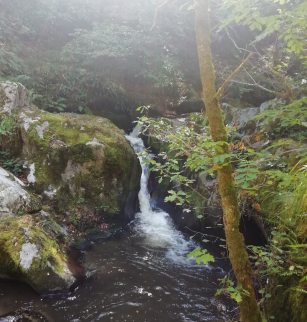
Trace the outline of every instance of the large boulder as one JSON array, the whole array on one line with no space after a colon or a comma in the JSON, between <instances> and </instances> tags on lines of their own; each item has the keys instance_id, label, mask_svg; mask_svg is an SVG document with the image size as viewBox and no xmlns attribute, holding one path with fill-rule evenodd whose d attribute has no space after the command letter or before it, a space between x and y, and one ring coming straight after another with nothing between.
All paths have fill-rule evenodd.
<instances>
[{"instance_id":1,"label":"large boulder","mask_svg":"<svg viewBox=\"0 0 307 322\"><path fill-rule=\"evenodd\" d=\"M47 199L57 202L57 207L60 211L81 203L89 204L92 209L100 210L104 209L105 214L118 214L123 213L126 207L126 201L129 194L139 190L141 169L138 159L128 141L117 127L107 119L93 116L73 114L53 114L42 111L34 107L19 110L20 136L12 148L19 157L25 160L28 168L28 181L33 187L35 192L41 194ZM137 203L137 193L133 201L129 198L129 202Z\"/></svg>"},{"instance_id":2,"label":"large boulder","mask_svg":"<svg viewBox=\"0 0 307 322\"><path fill-rule=\"evenodd\" d=\"M60 247L56 237L60 234L66 231L63 228L56 224L49 214L41 210L42 206L38 198L25 191L24 183L0 167L0 276L19 279L24 281L31 285L34 289L40 293L48 293L52 291L58 291L67 292L72 284L75 282L75 278L68 268L66 261L66 255Z\"/></svg>"}]
</instances>

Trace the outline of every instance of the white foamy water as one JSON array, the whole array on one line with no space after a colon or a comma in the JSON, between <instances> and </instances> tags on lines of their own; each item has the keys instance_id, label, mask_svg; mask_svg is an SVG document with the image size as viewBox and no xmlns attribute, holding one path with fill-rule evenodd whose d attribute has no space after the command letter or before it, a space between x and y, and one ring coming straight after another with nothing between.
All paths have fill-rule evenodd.
<instances>
[{"instance_id":1,"label":"white foamy water","mask_svg":"<svg viewBox=\"0 0 307 322\"><path fill-rule=\"evenodd\" d=\"M147 187L149 176L149 164L142 164L145 158L140 154L138 156L142 166L141 188L139 193L140 213L136 214L137 221L135 227L137 233L141 235L149 246L154 247L167 248L166 257L175 261L176 262L185 262L189 261L186 256L193 248L194 242L186 239L182 233L175 228L169 214L161 210L152 208L150 202L150 195ZM135 128L131 134L127 137L136 153L145 151L145 147L142 139L138 137L140 128ZM151 158L154 156L149 154L146 158Z\"/></svg>"}]
</instances>

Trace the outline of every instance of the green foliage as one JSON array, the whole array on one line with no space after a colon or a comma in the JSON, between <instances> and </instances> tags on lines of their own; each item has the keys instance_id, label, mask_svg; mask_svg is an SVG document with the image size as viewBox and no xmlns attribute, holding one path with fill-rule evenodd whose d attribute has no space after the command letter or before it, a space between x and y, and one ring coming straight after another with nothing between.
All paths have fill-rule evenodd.
<instances>
[{"instance_id":1,"label":"green foliage","mask_svg":"<svg viewBox=\"0 0 307 322\"><path fill-rule=\"evenodd\" d=\"M15 114L11 114L10 116L5 116L7 115L2 116L2 120L0 122L0 144L3 152L6 150L8 145L14 138L18 130L17 118Z\"/></svg>"},{"instance_id":2,"label":"green foliage","mask_svg":"<svg viewBox=\"0 0 307 322\"><path fill-rule=\"evenodd\" d=\"M13 136L14 134L14 130L16 126L16 119L15 121L16 116L12 114L13 115L3 117L3 118L0 123L0 142L1 140L3 135Z\"/></svg>"},{"instance_id":3,"label":"green foliage","mask_svg":"<svg viewBox=\"0 0 307 322\"><path fill-rule=\"evenodd\" d=\"M0 125L0 140L2 151L0 151L0 166L5 169L10 171L16 175L21 175L24 171L23 167L24 161L21 160L12 156L7 149L10 143L14 138L18 127L15 113L10 115L11 116L6 116L1 120Z\"/></svg>"},{"instance_id":4,"label":"green foliage","mask_svg":"<svg viewBox=\"0 0 307 322\"><path fill-rule=\"evenodd\" d=\"M10 171L16 175L21 175L23 172L24 174L23 164L24 166L24 161L17 158L12 157L8 152L0 151L0 166L4 168L5 169Z\"/></svg>"},{"instance_id":5,"label":"green foliage","mask_svg":"<svg viewBox=\"0 0 307 322\"><path fill-rule=\"evenodd\" d=\"M258 30L259 32L256 38L256 42L274 33L279 32L278 38L284 41L288 50L300 54L304 49L306 45L307 9L307 1L295 1L275 0L277 1L254 0L251 5L249 2L242 0L225 0L223 6L228 15L221 27L222 28L226 26L232 22L239 23L249 26L251 31ZM229 16L229 10L231 13Z\"/></svg>"},{"instance_id":6,"label":"green foliage","mask_svg":"<svg viewBox=\"0 0 307 322\"><path fill-rule=\"evenodd\" d=\"M173 202L184 207L184 211L190 212L192 207L192 195L195 191L195 175L212 174L219 168L230 162L233 164L236 187L243 203L244 199L257 210L265 213L270 226L275 228L271 231L272 237L267 247L250 247L251 258L253 262L255 275L260 287L261 302L265 308L270 299L277 294L267 284L263 285L263 281L269 277L292 278L296 281L287 291L304 293L305 278L307 261L307 223L306 219L307 183L307 173L306 166L307 154L305 146L297 147L294 151L298 162L292 169L282 160L289 145L289 151L293 153L292 140L278 140L262 151L258 152L247 148L243 142L239 142L235 145L230 143L231 154L215 157L216 151L220 151L223 142L213 143L206 127L195 131L193 126L175 128L164 119L157 119L153 120L143 115L139 121L143 129L143 133L154 137L168 144L168 150L159 154L159 161L151 160L145 161L151 164L151 171L156 171L159 175L159 183L165 177L175 184L176 189L171 189L165 200ZM305 100L288 105L276 106L275 110L266 111L254 119L270 125L272 121L276 122L276 115L283 129L288 129L298 124L303 126L306 119L305 110ZM238 302L242 301L242 296L248 296L239 284L236 288L230 279L223 279L226 286L218 291L217 295L222 293L227 294ZM208 254L198 249L188 256L199 258L198 263L202 261L204 255L204 263L208 261ZM265 322L274 318L266 313Z\"/></svg>"},{"instance_id":7,"label":"green foliage","mask_svg":"<svg viewBox=\"0 0 307 322\"><path fill-rule=\"evenodd\" d=\"M296 125L299 125L303 127L307 127L307 122L306 124L307 116L307 98L305 97L289 105L285 104L277 104L273 109L269 109L265 111L250 119L251 120L263 120L267 124L269 124L278 119L278 124L279 132L285 131L285 130L290 128Z\"/></svg>"},{"instance_id":8,"label":"green foliage","mask_svg":"<svg viewBox=\"0 0 307 322\"><path fill-rule=\"evenodd\" d=\"M209 262L214 262L214 257L208 253L207 254L207 250L203 249L202 251L200 248L197 248L196 250L187 255L187 257L192 257L196 258L196 261L198 265L202 263L206 265L208 265Z\"/></svg>"},{"instance_id":9,"label":"green foliage","mask_svg":"<svg viewBox=\"0 0 307 322\"><path fill-rule=\"evenodd\" d=\"M226 294L230 295L230 298L235 300L238 303L242 302L242 296L250 296L250 293L242 288L242 285L239 285L235 287L235 283L229 279L228 279L226 275L224 278L220 280L220 284L224 285L224 287L220 289L217 290L216 295L217 296L221 294Z\"/></svg>"}]
</instances>

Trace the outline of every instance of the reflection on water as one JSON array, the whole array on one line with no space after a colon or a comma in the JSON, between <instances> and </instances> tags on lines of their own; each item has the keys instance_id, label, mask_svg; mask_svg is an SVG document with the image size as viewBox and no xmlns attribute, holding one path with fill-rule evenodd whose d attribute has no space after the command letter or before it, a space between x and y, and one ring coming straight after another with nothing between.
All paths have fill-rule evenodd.
<instances>
[{"instance_id":1,"label":"reflection on water","mask_svg":"<svg viewBox=\"0 0 307 322\"><path fill-rule=\"evenodd\" d=\"M110 239L95 245L91 251L85 253L85 263L89 270L93 272L92 276L75 291L68 299L42 299L28 287L17 283L0 282L0 315L22 308L29 308L44 313L52 322L67 321L74 322L107 321L133 321L140 322L161 321L165 322L172 321L228 321L230 316L231 304L217 302L214 295L219 286L217 279L225 276L224 270L230 269L228 263L223 261L217 261L209 266L197 265L193 259L189 259L185 256L198 246L194 242L175 229L168 214L162 211L152 209L147 188L148 170L144 165L139 197L141 212L136 215L136 220L128 227L120 233ZM142 140L136 137L136 130L128 138L136 151L144 149ZM220 255L212 253L217 257Z\"/></svg>"}]
</instances>

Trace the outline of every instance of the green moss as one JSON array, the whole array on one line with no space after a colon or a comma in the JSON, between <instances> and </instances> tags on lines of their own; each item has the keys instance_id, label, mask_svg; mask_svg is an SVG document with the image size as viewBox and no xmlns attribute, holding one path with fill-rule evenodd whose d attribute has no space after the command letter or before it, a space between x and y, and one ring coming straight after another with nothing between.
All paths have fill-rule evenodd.
<instances>
[{"instance_id":1,"label":"green moss","mask_svg":"<svg viewBox=\"0 0 307 322\"><path fill-rule=\"evenodd\" d=\"M293 276L289 277L276 277L270 281L273 286L273 295L271 300L268 306L269 315L275 317L275 321L300 322L307 321L307 308L306 304L307 300L307 295L303 290L306 286L298 281L302 278ZM296 285L300 285L302 291L298 291L291 288L298 286Z\"/></svg>"},{"instance_id":2,"label":"green moss","mask_svg":"<svg viewBox=\"0 0 307 322\"><path fill-rule=\"evenodd\" d=\"M39 252L40 258L35 258L31 267L33 270L45 268L48 261L54 266L54 270L60 273L64 272L63 268L64 262L66 258L59 249L59 245L53 240L47 237L41 228L37 227L33 227L31 230L31 238L32 236L31 242L38 243L36 244L41 245Z\"/></svg>"},{"instance_id":3,"label":"green moss","mask_svg":"<svg viewBox=\"0 0 307 322\"><path fill-rule=\"evenodd\" d=\"M73 161L80 164L84 164L86 162L93 160L95 161L96 160L96 156L95 156L91 147L87 145L81 144L78 144L71 146L68 151L68 157Z\"/></svg>"},{"instance_id":4,"label":"green moss","mask_svg":"<svg viewBox=\"0 0 307 322\"><path fill-rule=\"evenodd\" d=\"M18 270L18 266L20 259L19 253L24 242L25 242L25 238L21 229L20 225L11 217L4 219L3 218L0 224L0 272L4 273L12 271L13 273Z\"/></svg>"},{"instance_id":5,"label":"green moss","mask_svg":"<svg viewBox=\"0 0 307 322\"><path fill-rule=\"evenodd\" d=\"M66 258L59 248L59 245L46 234L41 227L33 225L32 220L30 216L24 216L20 218L8 217L0 222L0 272L4 274L24 273L31 274L32 271L38 271L46 268L48 261L54 266L54 270L59 273L64 272L63 267ZM38 252L40 257L33 260L30 270L26 272L20 265L20 253L22 246L25 242L30 242L38 246ZM54 222L53 224L58 227Z\"/></svg>"},{"instance_id":6,"label":"green moss","mask_svg":"<svg viewBox=\"0 0 307 322\"><path fill-rule=\"evenodd\" d=\"M32 113L27 115L33 119L38 118L39 122L33 122L27 133L22 129L22 140L20 149L22 158L27 158L31 164L35 162L35 172L36 182L31 188L37 193L42 193L47 190L50 185L57 190L57 196L55 206L56 211L60 213L69 209L73 213L79 206L78 201L81 197L85 200L84 204L93 211L108 206L108 212L104 214L114 215L119 214L124 208L127 196L130 191L138 187L141 173L138 161L128 141L117 127L109 121L100 117L88 115L66 114L53 114L44 112L34 108ZM41 126L46 121L49 125L40 138L37 132L37 126ZM94 139L98 141L98 145L90 144Z\"/></svg>"},{"instance_id":7,"label":"green moss","mask_svg":"<svg viewBox=\"0 0 307 322\"><path fill-rule=\"evenodd\" d=\"M94 136L99 142L108 143L115 143L119 137L123 137L121 131L113 124L109 121L100 117L94 117L96 116L65 113L55 114L43 112L37 110L35 114L36 117L40 117L40 122L32 124L29 131L31 138L35 140L37 144L43 147L48 147L48 143L53 137L66 143L66 145L83 144L93 140ZM42 124L44 122L49 122L49 128L44 133L44 139L41 139L37 134L35 129L38 124ZM28 115L33 118L32 114Z\"/></svg>"}]
</instances>

